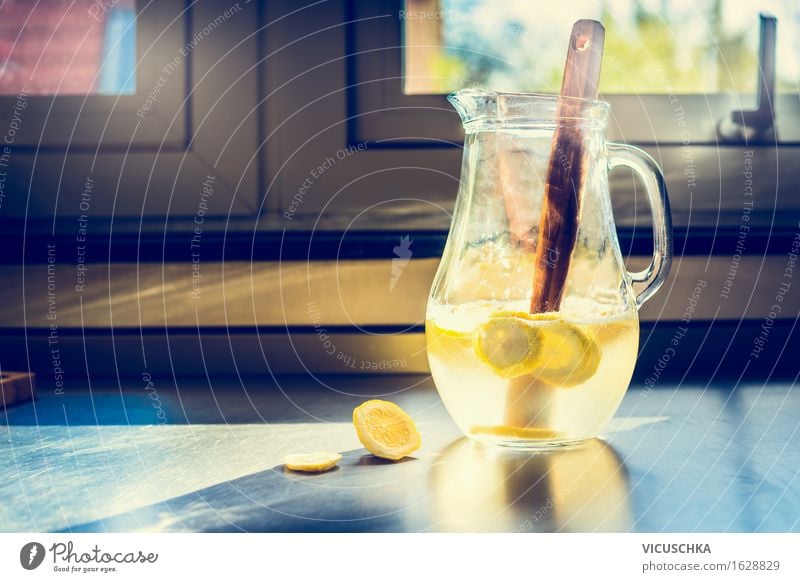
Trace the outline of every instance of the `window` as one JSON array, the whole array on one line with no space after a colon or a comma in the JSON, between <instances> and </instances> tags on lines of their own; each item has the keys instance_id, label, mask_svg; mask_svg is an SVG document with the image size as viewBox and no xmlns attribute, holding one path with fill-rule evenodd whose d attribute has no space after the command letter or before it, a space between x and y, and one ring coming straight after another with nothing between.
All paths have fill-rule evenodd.
<instances>
[{"instance_id":1,"label":"window","mask_svg":"<svg viewBox=\"0 0 800 582\"><path fill-rule=\"evenodd\" d=\"M0 139L14 139L10 154L0 153L0 260L26 262L39 274L47 273L35 263L50 260L49 245L55 245L63 291L58 308L66 311L66 296L78 307L83 297L70 289L81 274L72 267L84 251L95 261L89 285L106 295L99 279L116 285L107 297L126 310L136 284L160 297L159 282L174 286L181 309L169 325L209 325L221 325L227 315L208 284L208 313L185 301L180 286L195 275L194 244L205 266L222 259L269 260L385 259L369 266L383 269L407 240L420 276L410 293L395 291L387 305L376 304L368 323L406 323L427 291L424 272L441 252L459 185L463 133L458 117L441 93L447 86L408 93L409 72L426 65L408 61L419 46L442 44L413 35L437 33L447 20L432 24L405 17L414 0L329 1L145 0L135 3L135 83L130 93L104 93L100 86L55 94L51 86L26 96L23 107L12 83L0 96ZM669 187L676 235L676 254L697 254L675 273L682 283L674 289L671 314L683 315L681 284L728 265L737 248L743 217L744 170L752 166L756 205L747 215L746 254L774 253L772 270L792 243L800 211L800 202L786 186L800 183L800 126L796 92L782 94L777 105L778 145L719 144L715 124L736 107L747 107L743 93L682 94L676 85L673 93L608 93L614 116L607 137L641 145L662 164ZM623 252L647 256L650 252L650 219L640 192L622 169L612 173L611 193ZM27 307L8 311L43 317L41 285L26 285ZM108 326L110 309L98 309L83 322L76 306L71 325ZM290 313L289 325L310 325L304 299ZM468 74L465 82L496 83L491 68ZM563 41L557 41L549 68L561 67ZM777 60L784 79L791 79L790 60L780 53ZM499 31L521 35L521 17ZM150 278L139 280L138 264L151 261L167 265L145 265ZM276 310L268 293L259 304L266 314ZM243 273L251 266L226 264L216 268ZM370 273L357 275L341 273L354 286ZM324 289L334 289L338 282L322 278ZM0 3L0 24L11 4ZM274 318L261 320L272 326L288 322ZM517 0L507 0L502 10L512 10ZM536 2L542 20L547 3ZM748 300L748 314L761 308ZM726 317L739 308L728 302ZM336 325L352 322L345 313ZM766 286L776 278L761 274ZM148 322L161 317L157 308Z\"/></svg>"},{"instance_id":2,"label":"window","mask_svg":"<svg viewBox=\"0 0 800 582\"><path fill-rule=\"evenodd\" d=\"M29 93L21 122L15 129L13 159L3 185L5 195L0 210L0 219L38 217L51 229L55 216L71 229L88 176L95 182L91 213L113 220L115 232L128 217L138 230L141 216L160 224L194 218L207 175L217 176L207 215L221 218L219 231L232 227L224 218L235 216L243 230L302 230L310 227L333 232L413 228L439 234L447 228L458 184L463 132L457 116L442 94L459 80L442 74L435 89L421 85L439 54L458 55L464 33L478 42L475 13L488 14L497 21L484 32L539 45L538 72L531 78L556 83L564 41L538 41L544 27L556 38L574 16L601 15L610 29L604 70L612 74L618 64L637 60L633 48L658 15L671 15L665 21L682 35L697 29L697 22L683 28L690 5L682 0L606 0L606 12L597 12L597 3L563 3L563 14L541 2L533 12L523 0L394 0L310 2L299 4L293 0L184 2L179 0L81 3L87 12L100 5L107 22L113 10L134 9L136 63L131 93L106 93L99 84L70 93ZM700 225L713 234L721 211L741 212L737 193L746 149L742 143L720 145L716 125L735 109L749 107L752 94L726 91L722 84L707 87L715 93L690 93L668 69L686 64L662 58L670 85L655 93L620 92L609 84L605 97L613 106L607 138L642 145L662 164L668 182L677 229ZM792 213L774 212L778 184L797 182L800 156L800 104L796 92L779 93L776 108L778 147L761 146L757 155L764 222L793 220ZM723 33L734 37L752 58L758 3L738 8L737 21L729 18L733 2L703 0L696 7L702 15L717 7L724 16ZM629 177L620 171L613 173L614 201L619 203L618 225L631 228L644 208ZM465 84L522 82L490 59L460 70ZM779 14L779 46L800 42L789 32L798 23L792 4L775 0L772 12ZM777 60L784 92L797 80L796 62L800 51L780 51ZM0 136L10 124L17 105L16 84L0 91ZM735 82L753 88L756 81L752 62ZM636 80L617 76L615 82L657 83L664 79L644 75ZM700 41L664 51L697 52ZM40 0L39 6L69 6L71 1ZM530 59L529 52L518 47L507 58ZM513 43L495 41L492 50L512 51ZM0 24L10 9L18 4L0 4ZM782 209L797 204L784 196ZM549 87L531 82L524 90ZM412 16L433 10L433 17Z\"/></svg>"},{"instance_id":3,"label":"window","mask_svg":"<svg viewBox=\"0 0 800 582\"><path fill-rule=\"evenodd\" d=\"M75 218L88 217L93 235L123 230L129 217L135 230L148 221L192 220L199 211L206 217L255 216L259 203L258 124L259 76L258 57L260 6L254 2L158 0L39 0L35 2L18 1L0 2L0 31L3 39L0 78L0 136L7 144L0 219L27 223L27 232L64 233L74 238ZM209 176L214 180L214 198L201 199ZM85 201L88 183L92 200Z\"/></svg>"},{"instance_id":4,"label":"window","mask_svg":"<svg viewBox=\"0 0 800 582\"><path fill-rule=\"evenodd\" d=\"M446 228L458 185L463 130L455 112L442 94L406 94L406 81L413 64L408 62L408 47L437 43L420 36L409 38L409 27L420 23L406 17L415 0L379 0L330 4L302 23L304 11L287 18L268 35L269 50L278 51L268 66L276 74L267 83L280 89L271 102L273 118L282 119L270 142L270 202L281 213L293 209L292 218L277 222L279 227L294 228L304 213L321 224L332 224L335 216L347 227L353 215L361 225L367 216L376 218L374 224L398 225L398 216L434 230ZM723 142L717 128L734 110L752 107L754 96L745 92L683 93L665 72L666 85L660 93L610 93L602 96L613 106L607 139L641 145L661 164L668 184L677 236L676 251L706 252L728 246L727 232L734 236L742 215L741 178L747 151L754 149L758 170L753 186L761 195L750 224L772 230L773 240L782 240L777 233L794 229L799 203L785 191L785 185L797 183L800 161L800 105L796 92L778 94L775 106L777 142ZM633 179L623 171L613 172L611 188L622 238L636 239L637 252L647 252L650 219ZM322 161L342 148L361 145L363 150L336 164L307 188L303 187L314 160ZM792 60L777 54L784 91L794 74ZM756 7L750 11L754 21L745 30L748 46L753 47L757 26ZM553 47L555 69L563 67L565 40ZM797 42L779 17L778 42ZM755 87L757 69L753 67L740 78ZM609 45L604 66L611 70L615 58ZM501 23L495 28L516 33L519 29ZM725 28L732 34L744 31L738 25ZM274 6L276 16L292 10ZM424 23L419 33L436 30ZM504 2L505 9L511 10L515 2ZM679 5L666 0L657 5Z\"/></svg>"},{"instance_id":5,"label":"window","mask_svg":"<svg viewBox=\"0 0 800 582\"><path fill-rule=\"evenodd\" d=\"M34 2L23 0L8 0L3 4L0 28L0 94L18 95L22 93L32 95L104 94L102 95L135 94L136 33L135 6L133 0L118 0L100 3L96 0L41 0Z\"/></svg>"},{"instance_id":6,"label":"window","mask_svg":"<svg viewBox=\"0 0 800 582\"><path fill-rule=\"evenodd\" d=\"M757 76L758 13L768 10L779 20L777 91L795 94L800 80L800 7L794 0L779 0L741 3L730 0L578 0L565 3L539 3L534 11L526 0L407 0L402 17L404 32L404 86L406 94L443 94L472 83L500 90L558 93L567 39L573 21L582 18L600 19L606 28L605 57L600 86L602 94L658 94L667 92L682 94L733 92L742 94L755 93Z\"/></svg>"},{"instance_id":7,"label":"window","mask_svg":"<svg viewBox=\"0 0 800 582\"><path fill-rule=\"evenodd\" d=\"M355 4L355 100L359 105L358 117L353 121L353 136L357 141L428 144L460 141L461 130L442 95L452 88L478 84L500 89L555 91L559 84L566 38L572 20L586 15L604 17L610 30L604 57L603 97L613 105L610 138L641 144L681 144L688 138L682 124L690 125L693 146L719 144L718 127L733 111L752 108L756 105L758 8L771 8L779 15L777 64L779 92L773 104L779 143L800 144L800 103L797 98L798 66L797 32L800 10L792 2L748 3L746 9L736 3L719 0L698 2L695 10L681 0L647 1L609 0L601 12L594 1L582 11L583 2L558 5L558 9L540 5L533 11L526 2L483 0L384 0L365 6ZM664 15L674 14L675 26L662 25ZM696 39L681 47L676 39L683 35ZM698 17L690 19L677 9L697 11ZM650 34L661 41L644 43L643 35ZM724 68L725 59L738 64Z\"/></svg>"}]
</instances>

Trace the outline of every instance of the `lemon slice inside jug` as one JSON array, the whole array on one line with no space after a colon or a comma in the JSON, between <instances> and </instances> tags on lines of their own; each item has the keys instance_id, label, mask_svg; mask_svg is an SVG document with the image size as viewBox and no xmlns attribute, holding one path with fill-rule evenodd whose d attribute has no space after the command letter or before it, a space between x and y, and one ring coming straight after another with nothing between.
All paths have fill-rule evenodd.
<instances>
[{"instance_id":1,"label":"lemon slice inside jug","mask_svg":"<svg viewBox=\"0 0 800 582\"><path fill-rule=\"evenodd\" d=\"M591 335L573 323L564 320L560 320L540 327L542 338L542 352L535 374L541 380L551 385L561 387L573 387L586 381L594 375L599 365L602 355L599 345Z\"/></svg>"},{"instance_id":2,"label":"lemon slice inside jug","mask_svg":"<svg viewBox=\"0 0 800 582\"><path fill-rule=\"evenodd\" d=\"M473 435L484 435L500 437L535 440L540 440L551 439L559 437L559 433L552 429L533 427L521 427L509 425L498 425L484 426L480 425L471 427L470 432Z\"/></svg>"},{"instance_id":3,"label":"lemon slice inside jug","mask_svg":"<svg viewBox=\"0 0 800 582\"><path fill-rule=\"evenodd\" d=\"M493 315L473 332L473 347L478 359L503 378L513 378L532 373L537 368L542 352L542 336L540 330L528 320L528 315L509 312L500 312Z\"/></svg>"},{"instance_id":4,"label":"lemon slice inside jug","mask_svg":"<svg viewBox=\"0 0 800 582\"><path fill-rule=\"evenodd\" d=\"M454 358L466 347L470 346L471 338L470 333L465 331L454 330L442 327L431 320L426 320L426 335L427 349L429 353L443 359L448 360Z\"/></svg>"}]
</instances>

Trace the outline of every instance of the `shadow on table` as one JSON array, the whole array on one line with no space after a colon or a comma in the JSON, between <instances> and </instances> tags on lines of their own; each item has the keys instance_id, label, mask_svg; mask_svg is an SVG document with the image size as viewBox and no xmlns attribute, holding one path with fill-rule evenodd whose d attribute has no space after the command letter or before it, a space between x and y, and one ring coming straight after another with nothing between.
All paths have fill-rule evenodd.
<instances>
[{"instance_id":1,"label":"shadow on table","mask_svg":"<svg viewBox=\"0 0 800 582\"><path fill-rule=\"evenodd\" d=\"M589 531L628 531L634 522L630 503L628 474L618 454L609 444L595 438L579 447L535 454L490 448L462 439L450 445L430 471L429 488L431 529L438 531L584 532Z\"/></svg>"},{"instance_id":2,"label":"shadow on table","mask_svg":"<svg viewBox=\"0 0 800 582\"><path fill-rule=\"evenodd\" d=\"M337 470L319 474L294 473L277 466L107 518L75 526L69 531L267 531L344 532L353 531L383 532L406 531L627 531L632 525L627 472L613 448L597 439L575 449L536 454L500 451L460 439L444 447L441 454L390 463L365 455L363 449L347 451Z\"/></svg>"},{"instance_id":3,"label":"shadow on table","mask_svg":"<svg viewBox=\"0 0 800 582\"><path fill-rule=\"evenodd\" d=\"M337 468L321 473L307 473L288 471L281 465L224 482L127 512L63 529L71 532L186 531L223 532L405 532L409 526L406 513L408 498L403 492L416 491L414 484L422 481L419 477L424 468L419 460L411 458L394 464L366 455L362 448L342 453L344 457Z\"/></svg>"}]
</instances>

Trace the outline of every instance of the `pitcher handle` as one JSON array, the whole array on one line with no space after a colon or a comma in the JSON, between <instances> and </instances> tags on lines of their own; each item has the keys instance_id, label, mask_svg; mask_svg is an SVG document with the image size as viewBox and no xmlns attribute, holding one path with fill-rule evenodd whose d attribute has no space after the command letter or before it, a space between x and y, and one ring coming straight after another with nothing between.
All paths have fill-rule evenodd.
<instances>
[{"instance_id":1,"label":"pitcher handle","mask_svg":"<svg viewBox=\"0 0 800 582\"><path fill-rule=\"evenodd\" d=\"M657 291L668 275L672 261L673 249L671 216L666 186L662 172L656 161L644 151L632 145L608 143L609 159L609 172L619 166L625 166L634 171L644 182L653 220L653 233L654 247L652 260L646 269L636 272L628 272L636 297L637 308L639 307Z\"/></svg>"}]
</instances>

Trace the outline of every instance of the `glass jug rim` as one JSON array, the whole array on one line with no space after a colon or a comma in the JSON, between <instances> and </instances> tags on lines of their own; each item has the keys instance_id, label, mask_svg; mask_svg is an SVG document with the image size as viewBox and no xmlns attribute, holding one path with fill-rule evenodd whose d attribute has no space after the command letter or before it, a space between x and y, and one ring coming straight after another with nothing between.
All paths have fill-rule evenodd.
<instances>
[{"instance_id":1,"label":"glass jug rim","mask_svg":"<svg viewBox=\"0 0 800 582\"><path fill-rule=\"evenodd\" d=\"M507 126L526 127L553 128L562 123L567 122L590 128L604 129L607 124L611 105L605 101L573 97L565 97L555 94L515 92L506 92L482 89L467 88L449 94L447 98L457 111L465 128L469 130L494 128ZM559 115L558 104L564 100L575 103L575 109L581 114L568 116Z\"/></svg>"}]
</instances>

